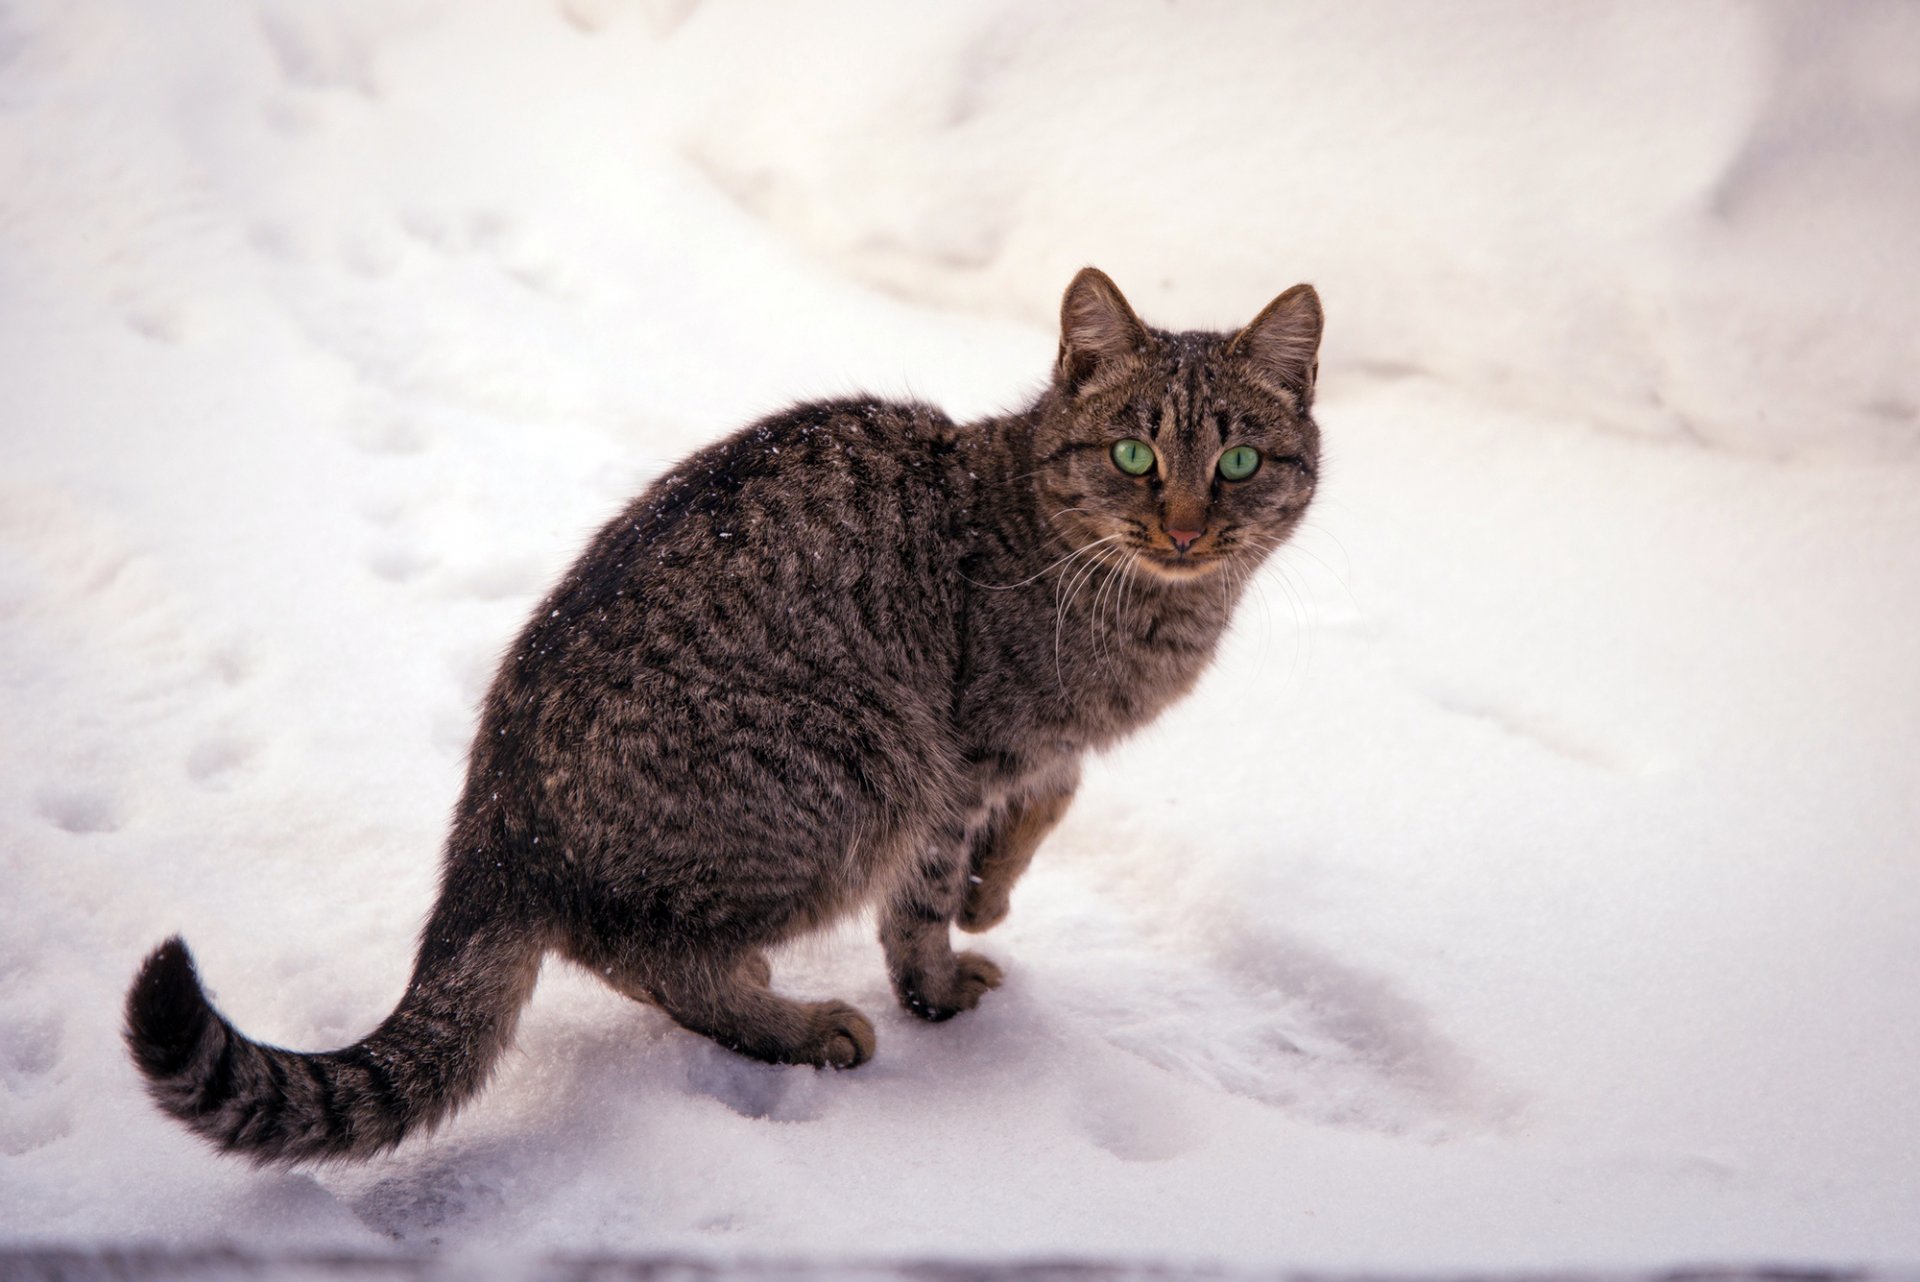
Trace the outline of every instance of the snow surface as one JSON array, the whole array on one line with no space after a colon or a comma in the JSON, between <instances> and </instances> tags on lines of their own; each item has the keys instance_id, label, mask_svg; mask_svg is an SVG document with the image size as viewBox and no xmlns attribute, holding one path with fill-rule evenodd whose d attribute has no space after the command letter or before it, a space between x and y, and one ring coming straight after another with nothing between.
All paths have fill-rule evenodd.
<instances>
[{"instance_id":1,"label":"snow surface","mask_svg":"<svg viewBox=\"0 0 1920 1282\"><path fill-rule=\"evenodd\" d=\"M1909 5L941 5L427 0L20 0L0 10L0 668L8 726L0 741L0 1220L10 1241L509 1252L1012 1256L1056 1253L1331 1268L1637 1266L1691 1260L1915 1263L1920 1247L1920 9ZM880 1057L846 1075L752 1066L553 964L497 1084L438 1135L364 1167L263 1174L214 1158L148 1106L116 1041L120 994L146 948L183 930L223 1008L254 1037L324 1049L364 1034L399 996L479 693L521 616L595 525L673 457L791 399L857 389L929 397L966 416L1020 403L1045 374L1057 291L1085 261L1102 264L1156 322L1231 327L1298 278L1326 297L1324 495L1195 697L1103 762L986 945L1011 977L976 1013L936 1028L894 1007L869 930L856 924L781 959L782 988L858 1001L879 1023Z\"/></svg>"}]
</instances>

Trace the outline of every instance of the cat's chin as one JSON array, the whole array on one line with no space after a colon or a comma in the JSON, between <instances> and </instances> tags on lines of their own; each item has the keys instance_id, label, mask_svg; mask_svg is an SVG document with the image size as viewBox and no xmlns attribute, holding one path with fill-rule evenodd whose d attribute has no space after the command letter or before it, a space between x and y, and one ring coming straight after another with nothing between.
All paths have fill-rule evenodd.
<instances>
[{"instance_id":1,"label":"cat's chin","mask_svg":"<svg viewBox=\"0 0 1920 1282\"><path fill-rule=\"evenodd\" d=\"M1134 553L1134 563L1158 580L1169 583L1193 583L1209 577L1220 567L1221 557L1198 559L1168 556L1158 552L1145 551Z\"/></svg>"}]
</instances>

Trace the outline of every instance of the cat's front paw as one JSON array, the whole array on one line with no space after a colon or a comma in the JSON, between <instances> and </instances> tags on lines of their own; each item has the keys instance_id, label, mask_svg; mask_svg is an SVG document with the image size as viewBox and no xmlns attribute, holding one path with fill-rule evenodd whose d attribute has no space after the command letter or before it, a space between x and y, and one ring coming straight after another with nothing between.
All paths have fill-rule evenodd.
<instances>
[{"instance_id":1,"label":"cat's front paw","mask_svg":"<svg viewBox=\"0 0 1920 1282\"><path fill-rule=\"evenodd\" d=\"M995 927L1007 917L1010 906L1007 888L982 882L969 885L965 900L954 922L960 929L969 933L980 933Z\"/></svg>"},{"instance_id":2,"label":"cat's front paw","mask_svg":"<svg viewBox=\"0 0 1920 1282\"><path fill-rule=\"evenodd\" d=\"M912 1013L931 1022L942 1022L963 1011L974 1009L985 992L1000 986L1004 973L996 963L974 952L955 953L953 973L944 982L934 983L924 975L900 986L899 994L902 1005Z\"/></svg>"}]
</instances>

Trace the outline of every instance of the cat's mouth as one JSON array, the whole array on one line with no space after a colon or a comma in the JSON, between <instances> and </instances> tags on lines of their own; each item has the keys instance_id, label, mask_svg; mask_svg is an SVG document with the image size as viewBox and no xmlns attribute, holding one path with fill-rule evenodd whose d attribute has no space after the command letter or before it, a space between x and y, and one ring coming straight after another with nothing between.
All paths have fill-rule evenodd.
<instances>
[{"instance_id":1,"label":"cat's mouth","mask_svg":"<svg viewBox=\"0 0 1920 1282\"><path fill-rule=\"evenodd\" d=\"M1162 579L1178 582L1194 580L1213 572L1223 558L1212 554L1175 553L1152 549L1135 549L1135 563Z\"/></svg>"}]
</instances>

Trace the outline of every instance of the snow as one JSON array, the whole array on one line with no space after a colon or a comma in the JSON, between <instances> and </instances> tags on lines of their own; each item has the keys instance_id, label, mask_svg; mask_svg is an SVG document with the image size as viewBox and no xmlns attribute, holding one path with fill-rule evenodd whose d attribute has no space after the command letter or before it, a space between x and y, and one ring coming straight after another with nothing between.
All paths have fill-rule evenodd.
<instances>
[{"instance_id":1,"label":"snow","mask_svg":"<svg viewBox=\"0 0 1920 1282\"><path fill-rule=\"evenodd\" d=\"M0 867L0 1223L9 1242L512 1252L1120 1257L1320 1268L1651 1267L1692 1260L1910 1264L1920 1258L1920 664L1920 12L1908 6L1299 6L742 4L23 0L0 15L0 341L7 465L0 477ZM587 533L672 458L790 400L857 389L928 397L965 416L1020 403L1045 375L1057 292L1084 261L1107 268L1153 321L1231 327L1299 278L1326 298L1324 494L1195 697L1103 761L984 947L1010 974L976 1013L927 1027L893 1005L870 931L856 923L780 960L783 989L855 1000L879 1025L880 1057L845 1075L752 1066L551 964L496 1085L440 1133L366 1166L264 1174L210 1156L147 1104L116 1040L120 994L146 949L182 930L224 1010L254 1037L322 1049L362 1035L399 996L478 699L498 652Z\"/></svg>"}]
</instances>

